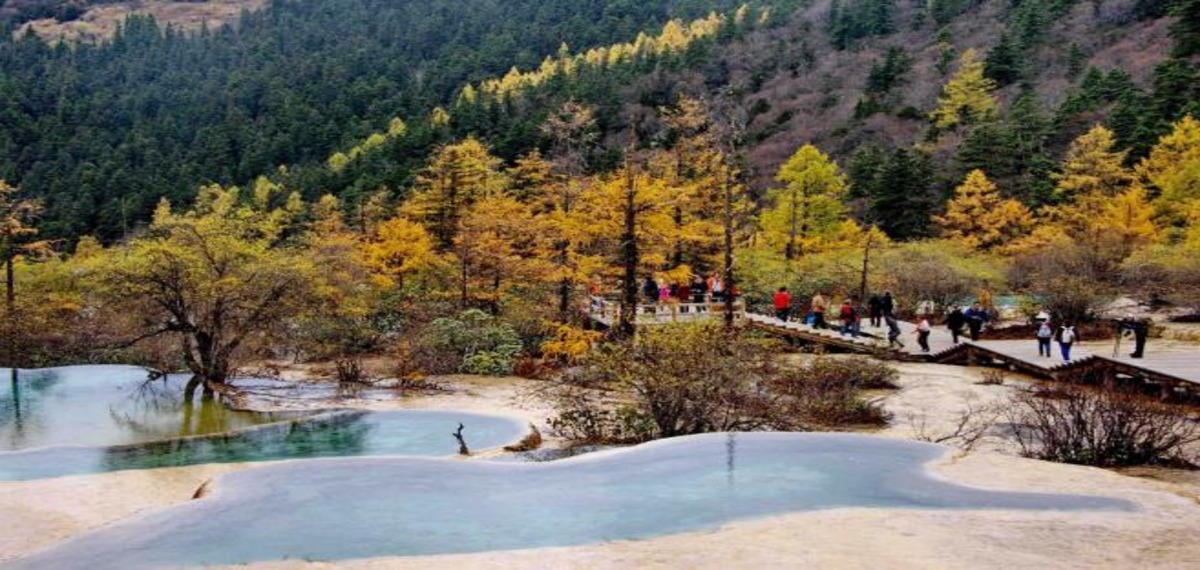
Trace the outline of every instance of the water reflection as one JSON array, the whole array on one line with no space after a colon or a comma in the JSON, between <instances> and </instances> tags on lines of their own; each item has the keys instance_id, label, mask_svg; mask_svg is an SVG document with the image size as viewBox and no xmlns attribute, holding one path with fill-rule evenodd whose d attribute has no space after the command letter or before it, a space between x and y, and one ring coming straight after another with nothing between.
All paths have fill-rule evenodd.
<instances>
[{"instance_id":1,"label":"water reflection","mask_svg":"<svg viewBox=\"0 0 1200 570\"><path fill-rule=\"evenodd\" d=\"M123 445L149 441L217 433L293 418L298 415L233 411L214 399L198 399L189 403L182 397L187 375L170 375L152 379L144 369L126 366L78 366L34 371L3 370L10 379L0 389L0 451L64 445Z\"/></svg>"},{"instance_id":2,"label":"water reflection","mask_svg":"<svg viewBox=\"0 0 1200 570\"><path fill-rule=\"evenodd\" d=\"M6 370L9 381L4 390L0 392L0 445L0 449L17 448L24 441L28 432L37 430L41 423L40 407L48 392L52 391L61 380L60 376L52 370L27 372L16 369Z\"/></svg>"}]
</instances>

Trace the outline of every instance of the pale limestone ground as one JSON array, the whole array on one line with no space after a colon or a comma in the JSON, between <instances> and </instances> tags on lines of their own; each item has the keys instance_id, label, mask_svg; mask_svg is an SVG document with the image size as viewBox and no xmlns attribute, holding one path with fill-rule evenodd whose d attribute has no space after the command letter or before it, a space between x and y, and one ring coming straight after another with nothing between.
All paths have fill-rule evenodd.
<instances>
[{"instance_id":1,"label":"pale limestone ground","mask_svg":"<svg viewBox=\"0 0 1200 570\"><path fill-rule=\"evenodd\" d=\"M1132 500L1142 507L1137 513L1083 513L840 509L740 521L705 531L655 538L572 547L413 558L389 558L326 563L283 562L254 564L251 568L682 568L697 569L770 568L1195 568L1200 552L1200 477L1180 471L1148 470L1153 479L1127 476L1105 470L1032 461L991 450L996 444L985 442L975 454L952 454L932 467L936 474L957 483L998 489L1096 494ZM203 482L222 473L252 467L245 465L218 465L73 477L34 482L0 483L0 559L24 554L70 536L161 506L187 501ZM913 438L913 418L924 416L926 434L950 428L967 402L985 403L1015 389L1014 379L1003 386L977 386L980 371L955 366L903 365L902 390L885 398L885 405L897 415L894 425L880 434L887 437ZM398 404L371 402L371 407L415 407L504 413L534 422L544 419L547 409L516 397L537 384L522 380L455 378L456 393L418 398Z\"/></svg>"}]
</instances>

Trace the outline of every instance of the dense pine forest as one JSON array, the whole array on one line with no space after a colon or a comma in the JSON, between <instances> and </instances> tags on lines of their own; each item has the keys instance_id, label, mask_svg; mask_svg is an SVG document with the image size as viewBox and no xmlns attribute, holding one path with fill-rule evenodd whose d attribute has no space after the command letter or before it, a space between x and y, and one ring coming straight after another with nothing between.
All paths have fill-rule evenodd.
<instances>
[{"instance_id":1,"label":"dense pine forest","mask_svg":"<svg viewBox=\"0 0 1200 570\"><path fill-rule=\"evenodd\" d=\"M736 16L736 2L393 2L342 0L333 2L280 1L243 16L236 24L187 34L145 17L131 17L111 40L96 45L55 43L23 33L2 42L0 178L43 200L42 236L73 240L86 233L111 242L147 220L159 197L186 203L203 183L244 184L266 174L314 199L329 191L355 205L380 187L401 198L433 146L474 134L509 164L533 148L548 152L553 142L538 129L550 110L571 99L594 107L603 146L588 159L589 170L611 170L632 138L642 147L658 144L656 112L686 94L716 102L736 125L751 187L761 197L776 169L801 142L813 142L845 164L853 180L850 199L858 218L880 224L895 238L931 236L929 221L955 184L977 167L999 181L1003 192L1034 208L1053 200L1050 176L1070 141L1099 120L1115 132L1117 147L1140 159L1171 124L1198 106L1195 2L1028 0L1022 2L865 0L758 2ZM677 17L681 29L713 12L731 20L715 33L669 40L688 44L677 54L632 53L583 63L515 93L472 95L487 80L533 71L596 47L635 43ZM996 103L980 113L932 119L941 85L951 80L968 51L985 76L973 86ZM329 157L356 147L399 117L407 131L349 168L325 169ZM884 219L899 204L906 219ZM434 111L450 111L439 124Z\"/></svg>"},{"instance_id":2,"label":"dense pine forest","mask_svg":"<svg viewBox=\"0 0 1200 570\"><path fill-rule=\"evenodd\" d=\"M112 40L99 45L52 45L33 37L5 38L0 46L0 177L45 200L44 234L58 238L94 233L108 240L122 235L123 228L147 219L159 197L189 200L202 182L243 183L284 165L321 163L333 150L386 125L391 118L421 116L453 97L462 84L502 74L513 66L533 67L566 44L579 49L625 41L662 26L671 17L690 19L734 7L734 1L659 3L596 1L426 1L337 0L274 2L233 25L186 36L145 17L132 17ZM422 160L434 138L413 141L406 150Z\"/></svg>"}]
</instances>

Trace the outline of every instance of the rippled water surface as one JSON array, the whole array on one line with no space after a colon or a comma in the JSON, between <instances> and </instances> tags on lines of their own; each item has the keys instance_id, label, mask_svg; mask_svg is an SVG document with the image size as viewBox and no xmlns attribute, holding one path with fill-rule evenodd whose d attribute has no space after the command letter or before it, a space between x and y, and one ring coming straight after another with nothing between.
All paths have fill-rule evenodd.
<instances>
[{"instance_id":1,"label":"rippled water surface","mask_svg":"<svg viewBox=\"0 0 1200 570\"><path fill-rule=\"evenodd\" d=\"M930 476L923 465L947 451L941 446L851 435L754 433L692 436L554 462L527 464L411 458L342 459L296 462L237 472L218 478L213 495L72 539L58 547L15 562L16 568L147 568L182 565L235 564L284 559L334 561L392 555L419 555L572 545L646 537L711 528L730 521L787 512L843 507L914 508L931 509L1134 510L1131 503L1101 497L1002 492L959 486Z\"/></svg>"}]
</instances>

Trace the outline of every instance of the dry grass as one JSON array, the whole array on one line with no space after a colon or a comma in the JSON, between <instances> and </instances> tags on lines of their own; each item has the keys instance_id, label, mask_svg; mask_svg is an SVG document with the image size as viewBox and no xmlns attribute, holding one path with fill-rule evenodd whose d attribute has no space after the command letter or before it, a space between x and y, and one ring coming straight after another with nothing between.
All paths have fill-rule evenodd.
<instances>
[{"instance_id":1,"label":"dry grass","mask_svg":"<svg viewBox=\"0 0 1200 570\"><path fill-rule=\"evenodd\" d=\"M242 10L256 11L266 5L266 0L209 0L202 2L178 2L147 0L109 4L92 7L78 20L62 23L49 19L31 21L20 27L14 33L14 38L23 35L28 27L46 41L94 42L112 37L121 22L133 14L151 15L162 25L171 24L177 29L189 32L198 31L205 23L212 30L226 24L235 23Z\"/></svg>"}]
</instances>

